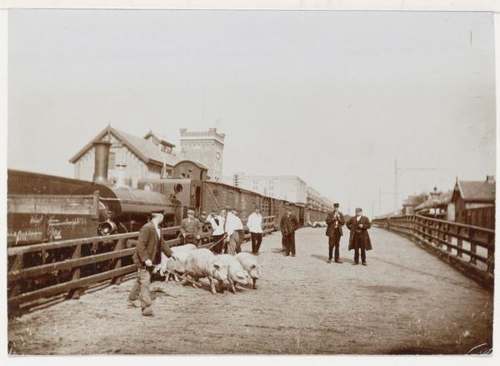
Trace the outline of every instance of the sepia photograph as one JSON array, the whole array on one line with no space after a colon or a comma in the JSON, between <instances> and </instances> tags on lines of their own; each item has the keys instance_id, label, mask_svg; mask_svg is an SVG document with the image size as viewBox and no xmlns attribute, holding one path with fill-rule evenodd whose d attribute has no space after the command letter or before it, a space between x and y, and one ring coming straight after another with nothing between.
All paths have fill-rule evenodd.
<instances>
[{"instance_id":1,"label":"sepia photograph","mask_svg":"<svg viewBox=\"0 0 500 366\"><path fill-rule=\"evenodd\" d=\"M289 7L140 8L140 0L135 8L66 8L12 7L5 9L6 121L4 220L5 314L7 359L18 359L22 356L201 355L359 356L364 355L457 355L480 362L493 355L496 194L496 108L495 11L487 10L336 9L330 4L294 3Z\"/></svg>"}]
</instances>

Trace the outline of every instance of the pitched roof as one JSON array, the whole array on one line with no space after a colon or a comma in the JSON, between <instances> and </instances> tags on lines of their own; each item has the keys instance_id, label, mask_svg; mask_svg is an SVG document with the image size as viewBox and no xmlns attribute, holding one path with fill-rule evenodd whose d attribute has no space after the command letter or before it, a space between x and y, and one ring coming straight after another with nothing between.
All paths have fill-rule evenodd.
<instances>
[{"instance_id":1,"label":"pitched roof","mask_svg":"<svg viewBox=\"0 0 500 366\"><path fill-rule=\"evenodd\" d=\"M161 165L165 162L168 165L172 166L176 164L178 160L176 156L159 150L157 146L150 141L118 130L109 125L70 159L70 163L74 163L92 147L94 142L100 141L109 133L119 140L126 146L145 163L155 163Z\"/></svg>"},{"instance_id":2,"label":"pitched roof","mask_svg":"<svg viewBox=\"0 0 500 366\"><path fill-rule=\"evenodd\" d=\"M458 191L463 199L466 201L470 201L493 202L495 199L495 194L496 186L495 182L479 181L458 181L455 187L455 191Z\"/></svg>"},{"instance_id":3,"label":"pitched roof","mask_svg":"<svg viewBox=\"0 0 500 366\"><path fill-rule=\"evenodd\" d=\"M435 208L439 206L446 205L451 201L452 196L453 192L451 191L447 191L449 192L445 192L441 193L436 197L431 196L425 201L420 204L416 207L415 206L415 210L419 210L431 208Z\"/></svg>"}]
</instances>

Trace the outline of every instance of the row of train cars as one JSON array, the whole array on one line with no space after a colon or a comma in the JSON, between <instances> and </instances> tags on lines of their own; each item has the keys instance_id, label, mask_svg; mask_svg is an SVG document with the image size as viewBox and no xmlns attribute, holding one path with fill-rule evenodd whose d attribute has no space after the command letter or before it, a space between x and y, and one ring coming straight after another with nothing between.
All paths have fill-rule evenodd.
<instances>
[{"instance_id":1,"label":"row of train cars","mask_svg":"<svg viewBox=\"0 0 500 366\"><path fill-rule=\"evenodd\" d=\"M302 225L324 221L327 212L310 208L303 205L265 196L258 193L221 183L208 180L205 167L185 159L174 166L172 176L165 178L145 179L137 181L137 188L132 188L120 182L109 183L107 176L107 166L104 170L96 166L94 181L87 181L37 173L8 169L8 225L7 242L9 247L62 240L138 231L143 224L148 221L151 210L162 210L166 213L163 227L178 226L189 208L194 209L198 216L203 212L219 211L223 208L230 207L237 209L244 223L256 205L261 207L263 216L274 216L276 229L282 215L290 208Z\"/></svg>"}]
</instances>

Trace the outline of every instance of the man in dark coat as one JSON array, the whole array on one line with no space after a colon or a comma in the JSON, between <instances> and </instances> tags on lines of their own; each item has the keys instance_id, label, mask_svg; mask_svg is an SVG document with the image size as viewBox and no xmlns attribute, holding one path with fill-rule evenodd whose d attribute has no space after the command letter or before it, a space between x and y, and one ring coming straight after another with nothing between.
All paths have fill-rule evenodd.
<instances>
[{"instance_id":1,"label":"man in dark coat","mask_svg":"<svg viewBox=\"0 0 500 366\"><path fill-rule=\"evenodd\" d=\"M343 214L339 211L339 203L335 203L333 211L328 213L326 220L327 226L326 234L329 238L329 256L328 263L331 263L332 261L333 248L335 248L335 263L342 263L339 257L339 249L341 236L343 235L342 227L345 223Z\"/></svg>"},{"instance_id":2,"label":"man in dark coat","mask_svg":"<svg viewBox=\"0 0 500 366\"><path fill-rule=\"evenodd\" d=\"M299 225L297 218L292 213L291 209L287 207L287 212L282 216L280 223L280 228L282 235L282 242L285 247L285 256L289 256L291 254L292 257L295 257L295 232Z\"/></svg>"},{"instance_id":3,"label":"man in dark coat","mask_svg":"<svg viewBox=\"0 0 500 366\"><path fill-rule=\"evenodd\" d=\"M163 240L159 226L163 219L163 214L160 212L152 212L152 219L141 228L133 256L133 260L136 265L138 270L137 279L132 288L129 294L129 306L138 307L137 300L139 299L143 316L153 316L151 295L150 294L151 273L155 264L159 264L161 260L161 256L160 249L168 257L172 257L172 252L168 244Z\"/></svg>"},{"instance_id":4,"label":"man in dark coat","mask_svg":"<svg viewBox=\"0 0 500 366\"><path fill-rule=\"evenodd\" d=\"M350 231L349 250L354 249L355 253L354 260L355 265L359 264L359 253L361 250L361 259L363 265L367 265L366 258L366 251L372 249L371 241L367 230L371 227L370 221L367 216L363 216L361 208L356 208L356 215L348 221L347 226Z\"/></svg>"},{"instance_id":5,"label":"man in dark coat","mask_svg":"<svg viewBox=\"0 0 500 366\"><path fill-rule=\"evenodd\" d=\"M195 211L191 209L187 209L187 218L183 219L181 223L180 232L182 239L183 244L191 243L197 245L199 244L201 237L202 229L203 227L201 222L195 216Z\"/></svg>"}]
</instances>

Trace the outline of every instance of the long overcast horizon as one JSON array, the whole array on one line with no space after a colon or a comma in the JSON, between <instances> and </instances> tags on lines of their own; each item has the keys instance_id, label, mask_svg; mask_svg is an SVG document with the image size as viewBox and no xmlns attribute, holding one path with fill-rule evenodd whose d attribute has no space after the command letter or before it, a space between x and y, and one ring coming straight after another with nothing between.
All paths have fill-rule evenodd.
<instances>
[{"instance_id":1,"label":"long overcast horizon","mask_svg":"<svg viewBox=\"0 0 500 366\"><path fill-rule=\"evenodd\" d=\"M492 13L470 12L201 11L50 10L20 10L9 10L8 167L72 177L73 169L68 159L108 125L140 137L151 129L178 145L180 127L196 130L216 127L226 134L224 158L224 176L239 172L263 175L298 175L322 194L340 203L347 212L360 205L371 215L393 210L394 160L403 168L431 168L435 170L402 170L400 177L400 201L408 195L437 188L441 190L452 190L455 179L480 180L495 173L495 107L494 26ZM384 193L379 204L379 190Z\"/></svg>"}]
</instances>

